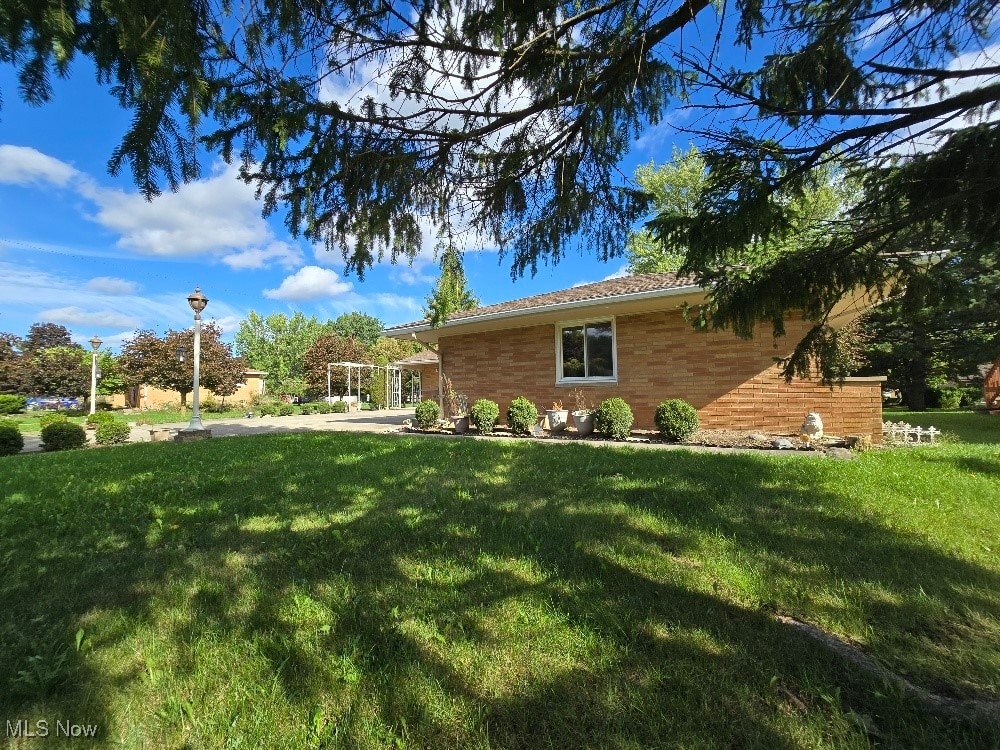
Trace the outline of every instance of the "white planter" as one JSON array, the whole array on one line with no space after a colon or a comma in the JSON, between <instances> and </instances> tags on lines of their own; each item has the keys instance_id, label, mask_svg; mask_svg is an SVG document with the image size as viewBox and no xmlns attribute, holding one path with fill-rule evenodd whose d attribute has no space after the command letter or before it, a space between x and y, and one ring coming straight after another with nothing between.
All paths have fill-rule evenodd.
<instances>
[{"instance_id":1,"label":"white planter","mask_svg":"<svg viewBox=\"0 0 1000 750\"><path fill-rule=\"evenodd\" d=\"M568 410L553 410L546 410L549 429L552 432L561 432L565 429L569 415Z\"/></svg>"},{"instance_id":2,"label":"white planter","mask_svg":"<svg viewBox=\"0 0 1000 750\"><path fill-rule=\"evenodd\" d=\"M591 411L574 411L573 416L574 424L579 435L587 435L593 432L594 428L594 413Z\"/></svg>"}]
</instances>

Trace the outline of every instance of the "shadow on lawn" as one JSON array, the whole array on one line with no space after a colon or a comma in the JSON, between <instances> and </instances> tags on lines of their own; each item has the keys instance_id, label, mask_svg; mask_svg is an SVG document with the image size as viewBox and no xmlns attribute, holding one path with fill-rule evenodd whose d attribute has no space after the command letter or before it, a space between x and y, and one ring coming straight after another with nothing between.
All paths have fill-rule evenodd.
<instances>
[{"instance_id":1,"label":"shadow on lawn","mask_svg":"<svg viewBox=\"0 0 1000 750\"><path fill-rule=\"evenodd\" d=\"M91 648L112 649L152 626L162 647L161 664L135 653L133 662L111 671L72 651L67 679L39 690L0 692L0 709L11 715L86 704L89 721L112 722L111 697L159 671L173 684L202 684L202 690L164 697L158 721L165 736L187 722L190 732L216 737L254 714L253 701L229 699L227 670L208 675L199 650L207 637L230 645L233 679L267 678L277 699L296 707L308 739L349 746L402 742L431 747L619 747L673 745L792 748L832 735L837 745L867 745L853 716L866 714L898 745L974 746L990 740L989 730L939 721L837 662L829 652L780 625L709 564L716 553L744 564L778 605L837 616L836 583L869 582L874 600L864 603L874 622L910 622L948 641L935 619L950 609L1000 619L1000 576L875 523L834 512L844 500L817 488L814 463L674 452L655 454L566 446L325 435L292 435L176 446L138 446L87 455L86 473L39 457L35 470L46 473L44 498L6 494L0 556L11 569L3 593L20 606L0 616L0 673L14 674L34 652L99 619ZM305 730L310 707L319 707L321 719Z\"/></svg>"}]
</instances>

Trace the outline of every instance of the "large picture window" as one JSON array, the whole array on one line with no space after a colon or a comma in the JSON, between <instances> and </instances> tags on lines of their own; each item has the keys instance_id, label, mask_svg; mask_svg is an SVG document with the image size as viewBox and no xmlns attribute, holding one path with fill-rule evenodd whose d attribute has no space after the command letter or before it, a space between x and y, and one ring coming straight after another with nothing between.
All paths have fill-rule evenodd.
<instances>
[{"instance_id":1,"label":"large picture window","mask_svg":"<svg viewBox=\"0 0 1000 750\"><path fill-rule=\"evenodd\" d=\"M592 380L612 380L616 379L614 329L613 320L571 323L557 327L558 380L563 381Z\"/></svg>"}]
</instances>

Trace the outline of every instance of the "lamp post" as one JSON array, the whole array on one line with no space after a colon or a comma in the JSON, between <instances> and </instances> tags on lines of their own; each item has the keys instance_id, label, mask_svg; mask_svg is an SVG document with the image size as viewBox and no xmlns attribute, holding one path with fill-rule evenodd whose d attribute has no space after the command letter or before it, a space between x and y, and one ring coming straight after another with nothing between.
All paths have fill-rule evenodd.
<instances>
[{"instance_id":1,"label":"lamp post","mask_svg":"<svg viewBox=\"0 0 1000 750\"><path fill-rule=\"evenodd\" d=\"M92 368L91 379L90 402L90 408L89 413L94 414L96 410L97 364L97 353L103 342L96 335L89 340L92 350Z\"/></svg>"},{"instance_id":2,"label":"lamp post","mask_svg":"<svg viewBox=\"0 0 1000 750\"><path fill-rule=\"evenodd\" d=\"M193 351L193 383L192 414L191 419L186 431L193 431L204 432L204 427L200 418L199 405L200 354L201 314L209 301L201 292L197 286L195 291L186 299L194 313L195 325Z\"/></svg>"}]
</instances>

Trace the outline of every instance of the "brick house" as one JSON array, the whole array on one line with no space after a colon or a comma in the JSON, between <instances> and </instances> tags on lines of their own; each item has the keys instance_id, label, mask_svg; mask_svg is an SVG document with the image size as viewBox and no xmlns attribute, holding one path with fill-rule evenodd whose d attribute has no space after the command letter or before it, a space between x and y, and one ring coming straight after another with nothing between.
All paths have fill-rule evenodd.
<instances>
[{"instance_id":1,"label":"brick house","mask_svg":"<svg viewBox=\"0 0 1000 750\"><path fill-rule=\"evenodd\" d=\"M112 408L136 408L144 410L151 409L169 408L179 403L179 394L175 391L164 390L151 385L143 385L131 388L124 394L116 394L106 399ZM226 404L249 403L253 397L265 394L265 379L268 373L260 370L248 369L244 373L244 379L239 385L236 392L224 398ZM200 387L199 394L202 401L209 398L219 401L224 399L205 387ZM191 394L188 394L188 407L191 403Z\"/></svg>"},{"instance_id":2,"label":"brick house","mask_svg":"<svg viewBox=\"0 0 1000 750\"><path fill-rule=\"evenodd\" d=\"M558 400L568 409L574 409L574 394L582 392L590 406L612 396L620 396L632 406L636 429L654 429L655 406L667 398L683 398L696 406L703 426L713 428L756 429L780 433L796 433L808 411L820 412L828 433L881 435L882 413L881 389L884 378L848 378L842 386L831 388L813 380L784 381L774 359L787 356L811 325L805 320L786 320L786 337L775 339L763 326L751 340L743 340L728 332L697 331L683 318L682 306L703 303L706 293L690 279L669 274L646 274L614 279L456 313L438 330L423 320L385 329L386 336L415 339L438 349L440 378L448 378L456 392L467 394L470 404L480 397L498 401L502 415L513 398L524 394L542 411ZM840 327L856 319L868 306L858 297L845 300L831 316L831 326Z\"/></svg>"}]
</instances>

